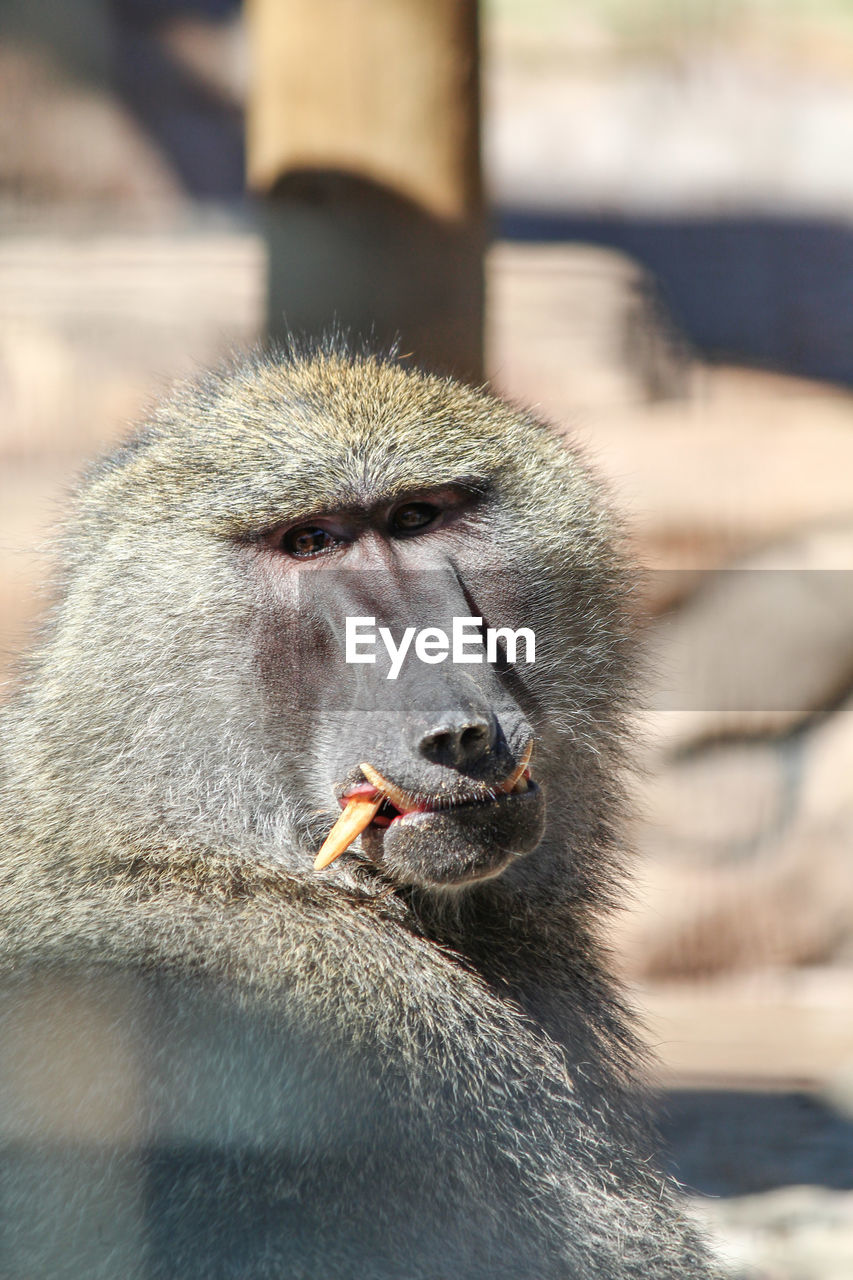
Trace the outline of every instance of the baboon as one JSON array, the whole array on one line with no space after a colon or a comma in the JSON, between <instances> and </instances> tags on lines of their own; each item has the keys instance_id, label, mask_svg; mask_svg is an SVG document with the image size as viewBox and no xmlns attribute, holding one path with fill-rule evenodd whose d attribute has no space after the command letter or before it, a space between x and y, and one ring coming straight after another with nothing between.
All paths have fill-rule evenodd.
<instances>
[{"instance_id":1,"label":"baboon","mask_svg":"<svg viewBox=\"0 0 853 1280\"><path fill-rule=\"evenodd\" d=\"M599 919L620 894L619 820L632 663L625 575L606 504L579 455L537 420L483 391L335 344L242 362L175 393L125 445L95 465L82 483L61 546L62 571L51 618L0 725L2 1268L5 1277L215 1280L607 1280L708 1277L713 1271L656 1165L635 1089L638 1047L598 941ZM343 660L347 618L369 618L400 642L400 628L466 624L468 663L409 654L394 676L380 645L373 664ZM477 634L485 627L533 630L536 661L524 663L501 632L493 662L477 661Z\"/></svg>"}]
</instances>

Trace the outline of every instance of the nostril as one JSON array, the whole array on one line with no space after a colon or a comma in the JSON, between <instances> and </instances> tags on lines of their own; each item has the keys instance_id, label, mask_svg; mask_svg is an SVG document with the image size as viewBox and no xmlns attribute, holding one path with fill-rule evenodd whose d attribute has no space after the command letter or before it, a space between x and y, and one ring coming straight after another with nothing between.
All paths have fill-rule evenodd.
<instances>
[{"instance_id":1,"label":"nostril","mask_svg":"<svg viewBox=\"0 0 853 1280\"><path fill-rule=\"evenodd\" d=\"M477 763L489 749L492 741L493 734L492 725L483 721L438 728L422 736L418 745L420 753L432 762L457 767L470 767Z\"/></svg>"},{"instance_id":2,"label":"nostril","mask_svg":"<svg viewBox=\"0 0 853 1280\"><path fill-rule=\"evenodd\" d=\"M439 732L426 735L422 738L420 745L421 753L431 758L447 752L452 744L452 734L445 732Z\"/></svg>"},{"instance_id":3,"label":"nostril","mask_svg":"<svg viewBox=\"0 0 853 1280\"><path fill-rule=\"evenodd\" d=\"M465 728L461 733L460 744L465 754L475 752L482 753L488 745L489 735L486 727L478 725Z\"/></svg>"}]
</instances>

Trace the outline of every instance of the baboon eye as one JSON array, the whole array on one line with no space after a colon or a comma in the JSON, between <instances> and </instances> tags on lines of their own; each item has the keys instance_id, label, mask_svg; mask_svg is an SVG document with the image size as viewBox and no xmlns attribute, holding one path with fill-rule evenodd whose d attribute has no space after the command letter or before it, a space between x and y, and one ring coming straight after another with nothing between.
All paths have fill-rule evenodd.
<instances>
[{"instance_id":1,"label":"baboon eye","mask_svg":"<svg viewBox=\"0 0 853 1280\"><path fill-rule=\"evenodd\" d=\"M300 526L287 531L282 540L281 545L282 549L290 555L299 558L307 558L327 552L340 544L340 540L327 530L319 527L309 526Z\"/></svg>"},{"instance_id":2,"label":"baboon eye","mask_svg":"<svg viewBox=\"0 0 853 1280\"><path fill-rule=\"evenodd\" d=\"M431 525L440 514L440 509L432 504L423 502L415 502L405 504L396 510L391 517L390 528L392 533L405 535L424 529Z\"/></svg>"}]
</instances>

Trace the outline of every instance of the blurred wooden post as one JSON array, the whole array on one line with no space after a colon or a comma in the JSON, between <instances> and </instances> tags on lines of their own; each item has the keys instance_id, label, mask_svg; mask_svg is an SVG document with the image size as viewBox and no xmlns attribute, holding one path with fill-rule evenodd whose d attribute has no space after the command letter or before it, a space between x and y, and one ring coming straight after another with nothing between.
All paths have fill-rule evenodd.
<instances>
[{"instance_id":1,"label":"blurred wooden post","mask_svg":"<svg viewBox=\"0 0 853 1280\"><path fill-rule=\"evenodd\" d=\"M482 377L482 255L484 235L479 153L477 0L247 0L252 68L248 116L249 186L262 195L269 254L269 334L327 332L333 324L382 346L396 340L419 364L478 380Z\"/></svg>"}]
</instances>

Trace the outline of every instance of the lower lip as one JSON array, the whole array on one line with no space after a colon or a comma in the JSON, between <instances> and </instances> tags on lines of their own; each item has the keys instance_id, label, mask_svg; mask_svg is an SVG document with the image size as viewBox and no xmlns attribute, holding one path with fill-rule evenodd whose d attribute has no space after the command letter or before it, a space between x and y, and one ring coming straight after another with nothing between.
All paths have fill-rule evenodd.
<instances>
[{"instance_id":1,"label":"lower lip","mask_svg":"<svg viewBox=\"0 0 853 1280\"><path fill-rule=\"evenodd\" d=\"M393 825L404 822L408 819L416 819L425 814L447 814L468 808L477 807L501 801L514 795L521 796L529 794L535 787L527 770L522 776L528 781L528 789L524 792L499 792L495 795L481 800L473 800L436 808L423 807L410 809L403 813L398 813L393 818L377 815L373 819L369 826L383 830ZM341 798L342 808L352 797L361 795L365 797L374 798L379 794L373 786L363 785L354 788Z\"/></svg>"},{"instance_id":2,"label":"lower lip","mask_svg":"<svg viewBox=\"0 0 853 1280\"><path fill-rule=\"evenodd\" d=\"M522 800L533 795L536 790L536 784L528 777L528 787L526 791L501 793L483 800L473 800L438 808L430 808L412 809L391 819L384 817L375 817L371 825L384 829L394 825L408 822L414 824L421 820L437 817L452 816L470 809L480 808L512 800Z\"/></svg>"}]
</instances>

